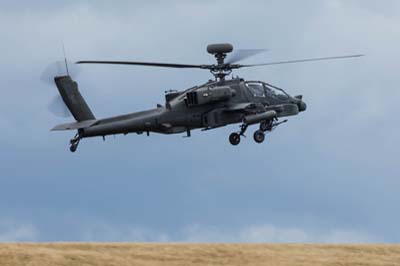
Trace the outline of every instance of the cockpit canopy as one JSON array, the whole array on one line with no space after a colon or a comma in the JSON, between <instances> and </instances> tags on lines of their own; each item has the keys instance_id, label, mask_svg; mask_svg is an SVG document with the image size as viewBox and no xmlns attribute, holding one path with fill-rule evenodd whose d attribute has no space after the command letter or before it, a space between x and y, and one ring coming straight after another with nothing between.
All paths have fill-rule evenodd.
<instances>
[{"instance_id":1,"label":"cockpit canopy","mask_svg":"<svg viewBox=\"0 0 400 266\"><path fill-rule=\"evenodd\" d=\"M258 81L246 81L245 84L251 94L255 97L262 97L283 98L288 98L289 96L284 90L270 85L264 82Z\"/></svg>"}]
</instances>

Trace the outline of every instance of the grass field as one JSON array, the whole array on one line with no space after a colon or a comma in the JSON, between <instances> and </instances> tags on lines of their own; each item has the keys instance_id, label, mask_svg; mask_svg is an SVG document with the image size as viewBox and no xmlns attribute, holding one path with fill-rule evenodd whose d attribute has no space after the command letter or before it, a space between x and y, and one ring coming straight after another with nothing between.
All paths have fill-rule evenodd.
<instances>
[{"instance_id":1,"label":"grass field","mask_svg":"<svg viewBox=\"0 0 400 266\"><path fill-rule=\"evenodd\" d=\"M376 266L387 265L400 266L400 245L326 245L304 244L171 244L87 243L56 243L52 244L0 244L0 266L54 266L63 265L67 266L78 265L86 266L90 265L125 266L139 265L137 266L180 265L190 266L199 265L238 265L242 266L249 265L299 266L318 265L340 266L349 265L372 265Z\"/></svg>"}]
</instances>

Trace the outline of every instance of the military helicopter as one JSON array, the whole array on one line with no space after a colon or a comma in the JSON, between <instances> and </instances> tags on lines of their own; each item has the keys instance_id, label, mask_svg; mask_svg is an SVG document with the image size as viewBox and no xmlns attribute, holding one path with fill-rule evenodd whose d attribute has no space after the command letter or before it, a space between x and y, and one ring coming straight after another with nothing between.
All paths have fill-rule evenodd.
<instances>
[{"instance_id":1,"label":"military helicopter","mask_svg":"<svg viewBox=\"0 0 400 266\"><path fill-rule=\"evenodd\" d=\"M306 110L306 104L300 95L292 97L283 89L263 81L247 81L238 77L226 78L233 70L243 68L315 61L359 57L363 55L353 55L317 58L256 64L237 64L238 61L262 52L260 49L246 50L240 50L230 58L226 56L233 51L233 45L226 43L221 44L211 44L207 46L207 52L215 57L217 63L200 65L127 61L95 61L89 60L76 62L76 64L109 64L177 68L191 68L209 70L215 78L201 85L197 85L182 91L170 90L165 92L165 106L159 105L153 109L123 115L100 119L96 118L78 90L78 84L69 76L66 60L67 75L55 76L54 80L63 101L77 122L58 125L51 130L76 130L77 132L74 138L70 140L70 151L75 152L82 138L97 137L104 137L110 135L135 133L139 134L152 132L166 134L186 133L187 138L191 136L191 131L195 129L210 130L232 124L240 123L239 130L230 134L229 141L232 145L238 145L249 126L259 124L253 135L255 143L262 143L265 138L265 133L269 132L288 120L279 121L278 119L296 115Z\"/></svg>"}]
</instances>

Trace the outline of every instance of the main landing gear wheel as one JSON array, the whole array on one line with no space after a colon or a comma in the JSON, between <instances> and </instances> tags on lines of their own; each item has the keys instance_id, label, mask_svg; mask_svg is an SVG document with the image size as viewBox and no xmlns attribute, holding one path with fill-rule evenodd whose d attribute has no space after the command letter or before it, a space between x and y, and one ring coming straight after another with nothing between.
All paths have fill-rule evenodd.
<instances>
[{"instance_id":1,"label":"main landing gear wheel","mask_svg":"<svg viewBox=\"0 0 400 266\"><path fill-rule=\"evenodd\" d=\"M240 135L237 133L231 133L229 137L229 142L233 145L238 145L240 142Z\"/></svg>"},{"instance_id":2,"label":"main landing gear wheel","mask_svg":"<svg viewBox=\"0 0 400 266\"><path fill-rule=\"evenodd\" d=\"M254 136L253 134L254 140L257 143L262 143L264 141L265 137L265 135L263 131L259 130L257 130L256 132L255 130Z\"/></svg>"}]
</instances>

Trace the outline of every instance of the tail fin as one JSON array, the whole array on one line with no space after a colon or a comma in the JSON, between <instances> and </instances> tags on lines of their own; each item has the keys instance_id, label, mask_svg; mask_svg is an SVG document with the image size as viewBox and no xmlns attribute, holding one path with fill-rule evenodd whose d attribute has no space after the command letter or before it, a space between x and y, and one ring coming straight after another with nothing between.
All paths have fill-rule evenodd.
<instances>
[{"instance_id":1,"label":"tail fin","mask_svg":"<svg viewBox=\"0 0 400 266\"><path fill-rule=\"evenodd\" d=\"M66 76L59 76L54 79L57 87L62 98L64 102L75 119L79 122L87 120L94 120L95 118L89 107L80 93L78 89L78 84L68 75Z\"/></svg>"}]
</instances>

